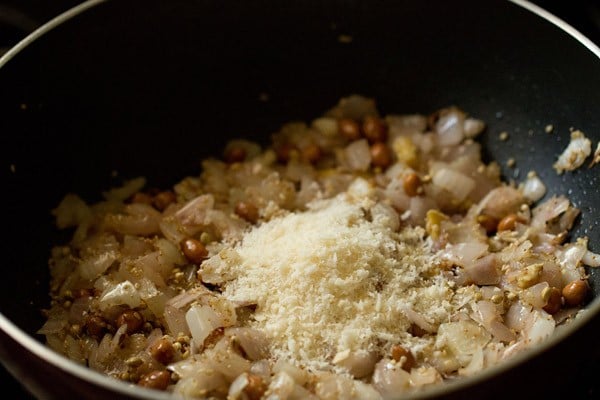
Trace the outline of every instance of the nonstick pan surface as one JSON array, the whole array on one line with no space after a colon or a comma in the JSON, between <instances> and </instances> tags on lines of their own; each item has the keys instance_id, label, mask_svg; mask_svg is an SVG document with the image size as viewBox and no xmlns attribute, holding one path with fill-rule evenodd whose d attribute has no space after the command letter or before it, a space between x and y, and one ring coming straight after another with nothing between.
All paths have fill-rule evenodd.
<instances>
[{"instance_id":1,"label":"nonstick pan surface","mask_svg":"<svg viewBox=\"0 0 600 400\"><path fill-rule=\"evenodd\" d=\"M49 212L67 192L75 192L92 202L106 189L129 177L145 175L153 186L166 186L186 175L199 173L199 160L220 150L229 137L240 136L262 141L282 123L294 119L311 119L345 95L358 93L375 98L382 112L426 113L454 103L489 124L482 139L488 159L498 160L507 179L522 180L530 169L538 172L552 194L566 194L583 212L572 236L589 236L591 250L600 251L599 167L557 175L550 165L567 144L570 128L581 129L596 144L600 138L600 58L592 43L581 43L568 33L517 4L506 1L353 1L305 2L173 0L169 1L122 0L85 2L74 17L58 21L52 29L4 57L0 71L0 142L5 230L2 241L4 276L0 283L1 353L4 362L41 398L77 394L77 398L138 397L150 394L118 385L53 357L39 348L42 338L34 334L44 321L39 311L49 303L47 261L50 247L67 239L55 229ZM548 376L572 379L572 368L599 359L592 339L600 333L598 320L600 276L596 270L589 271L593 295L590 316L563 335L509 365L448 388L447 396L505 397L521 384L520 394L537 394L551 386ZM502 130L510 133L508 142L498 139ZM515 158L516 168L505 167L508 158ZM554 134L544 132L551 123Z\"/></svg>"}]
</instances>

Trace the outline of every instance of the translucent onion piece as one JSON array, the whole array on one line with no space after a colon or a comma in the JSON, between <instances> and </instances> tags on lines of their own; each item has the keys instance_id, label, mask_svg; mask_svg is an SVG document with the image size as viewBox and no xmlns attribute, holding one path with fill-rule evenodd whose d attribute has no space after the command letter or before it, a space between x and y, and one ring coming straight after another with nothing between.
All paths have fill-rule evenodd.
<instances>
[{"instance_id":1,"label":"translucent onion piece","mask_svg":"<svg viewBox=\"0 0 600 400\"><path fill-rule=\"evenodd\" d=\"M528 176L522 187L523 196L527 199L532 202L536 202L544 196L546 192L546 187L539 177L536 175Z\"/></svg>"},{"instance_id":2,"label":"translucent onion piece","mask_svg":"<svg viewBox=\"0 0 600 400\"><path fill-rule=\"evenodd\" d=\"M440 146L450 146L458 144L464 139L464 114L457 110L450 109L449 111L442 114L436 123L435 127L438 134L438 142Z\"/></svg>"},{"instance_id":3,"label":"translucent onion piece","mask_svg":"<svg viewBox=\"0 0 600 400\"><path fill-rule=\"evenodd\" d=\"M201 347L205 339L217 328L223 326L223 321L220 315L218 315L210 306L196 305L192 305L185 315L185 319L194 341L197 347Z\"/></svg>"},{"instance_id":4,"label":"translucent onion piece","mask_svg":"<svg viewBox=\"0 0 600 400\"><path fill-rule=\"evenodd\" d=\"M400 394L406 392L410 386L410 373L409 373L402 369L400 365L388 359L383 359L375 365L375 369L373 374L372 381L373 386L381 395L384 400L397 398Z\"/></svg>"},{"instance_id":5,"label":"translucent onion piece","mask_svg":"<svg viewBox=\"0 0 600 400\"><path fill-rule=\"evenodd\" d=\"M78 265L79 273L83 279L90 280L94 279L101 275L117 260L118 256L117 252L111 251L107 251L109 252L104 252L85 259Z\"/></svg>"},{"instance_id":6,"label":"translucent onion piece","mask_svg":"<svg viewBox=\"0 0 600 400\"><path fill-rule=\"evenodd\" d=\"M554 332L555 326L555 321L552 316L547 313L543 311L533 310L531 320L524 329L524 333L528 340L529 344L534 344L539 343L548 337Z\"/></svg>"},{"instance_id":7,"label":"translucent onion piece","mask_svg":"<svg viewBox=\"0 0 600 400\"><path fill-rule=\"evenodd\" d=\"M101 294L100 299L100 308L104 310L114 306L123 305L128 305L131 309L141 305L141 298L136 288L130 281L127 280L110 287Z\"/></svg>"},{"instance_id":8,"label":"translucent onion piece","mask_svg":"<svg viewBox=\"0 0 600 400\"><path fill-rule=\"evenodd\" d=\"M470 361L474 353L483 347L490 341L491 335L485 329L474 322L469 320L460 321L441 324L438 330L438 336L436 340L436 346L441 348L445 347L449 349L453 355L457 358L461 365L466 366Z\"/></svg>"},{"instance_id":9,"label":"translucent onion piece","mask_svg":"<svg viewBox=\"0 0 600 400\"><path fill-rule=\"evenodd\" d=\"M206 355L206 361L212 368L220 373L232 382L237 376L250 370L251 363L240 355L239 353L232 348L229 338L224 337L211 349L207 350L204 354Z\"/></svg>"},{"instance_id":10,"label":"translucent onion piece","mask_svg":"<svg viewBox=\"0 0 600 400\"><path fill-rule=\"evenodd\" d=\"M462 243L454 245L448 245L441 254L441 257L457 265L464 267L473 263L478 258L488 251L488 245L483 243L474 242L472 243Z\"/></svg>"},{"instance_id":11,"label":"translucent onion piece","mask_svg":"<svg viewBox=\"0 0 600 400\"><path fill-rule=\"evenodd\" d=\"M362 378L371 374L378 359L377 354L365 351L357 351L353 352L349 350L345 350L336 354L332 362L336 365L346 369L350 374L356 378Z\"/></svg>"},{"instance_id":12,"label":"translucent onion piece","mask_svg":"<svg viewBox=\"0 0 600 400\"><path fill-rule=\"evenodd\" d=\"M464 271L467 275L470 281L478 285L494 285L499 283L501 279L501 274L497 266L496 258L495 254L489 254L467 265Z\"/></svg>"},{"instance_id":13,"label":"translucent onion piece","mask_svg":"<svg viewBox=\"0 0 600 400\"><path fill-rule=\"evenodd\" d=\"M452 194L456 199L458 201L463 201L475 187L475 183L473 179L459 172L454 171L450 169L439 169L432 177L433 184L446 190Z\"/></svg>"},{"instance_id":14,"label":"translucent onion piece","mask_svg":"<svg viewBox=\"0 0 600 400\"><path fill-rule=\"evenodd\" d=\"M581 261L586 265L592 267L599 267L600 265L600 254L595 253L588 250L583 256Z\"/></svg>"},{"instance_id":15,"label":"translucent onion piece","mask_svg":"<svg viewBox=\"0 0 600 400\"><path fill-rule=\"evenodd\" d=\"M226 329L225 335L234 338L244 351L248 359L255 361L267 358L269 354L269 343L264 333L253 328L241 327L235 327Z\"/></svg>"},{"instance_id":16,"label":"translucent onion piece","mask_svg":"<svg viewBox=\"0 0 600 400\"><path fill-rule=\"evenodd\" d=\"M466 118L464 122L464 133L466 138L473 138L479 135L485 129L486 125L482 120L471 118Z\"/></svg>"},{"instance_id":17,"label":"translucent onion piece","mask_svg":"<svg viewBox=\"0 0 600 400\"><path fill-rule=\"evenodd\" d=\"M591 154L592 150L591 145L591 141L585 137L584 133L578 130L574 130L571 134L570 142L553 165L554 169L560 174L566 171L572 171L580 167L584 163L586 158Z\"/></svg>"},{"instance_id":18,"label":"translucent onion piece","mask_svg":"<svg viewBox=\"0 0 600 400\"><path fill-rule=\"evenodd\" d=\"M346 147L344 155L345 155L345 160L350 170L355 171L366 171L369 167L371 162L371 158L370 149L368 143L366 139L362 139L353 142Z\"/></svg>"},{"instance_id":19,"label":"translucent onion piece","mask_svg":"<svg viewBox=\"0 0 600 400\"><path fill-rule=\"evenodd\" d=\"M479 205L480 213L499 219L511 213L517 212L525 200L521 192L517 189L510 186L504 185L493 189L480 201Z\"/></svg>"}]
</instances>

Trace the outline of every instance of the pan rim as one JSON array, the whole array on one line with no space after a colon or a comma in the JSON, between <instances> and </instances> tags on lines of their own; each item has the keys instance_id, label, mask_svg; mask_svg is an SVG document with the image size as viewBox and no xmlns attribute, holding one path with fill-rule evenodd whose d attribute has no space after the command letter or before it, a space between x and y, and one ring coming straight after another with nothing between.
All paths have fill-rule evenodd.
<instances>
[{"instance_id":1,"label":"pan rim","mask_svg":"<svg viewBox=\"0 0 600 400\"><path fill-rule=\"evenodd\" d=\"M567 22L539 6L527 0L507 0L535 14L553 24L570 35L577 40L600 59L600 47L581 32Z\"/></svg>"},{"instance_id":2,"label":"pan rim","mask_svg":"<svg viewBox=\"0 0 600 400\"><path fill-rule=\"evenodd\" d=\"M163 400L176 398L171 394L143 388L114 379L80 365L48 348L20 328L0 312L0 329L15 341L24 347L35 356L64 371L76 377L121 394L127 395L133 398ZM429 399L453 393L500 375L556 346L577 331L581 329L600 313L600 296L597 296L585 309L581 316L543 342L497 365L488 368L472 376L422 389L417 392L403 395L402 398L407 400L418 399ZM92 8L111 0L87 0L82 3L58 15L39 27L16 44L0 57L0 69L18 54L38 39L57 27ZM527 0L507 0L551 23L575 39L600 60L600 47L570 24L541 7L534 4Z\"/></svg>"}]
</instances>

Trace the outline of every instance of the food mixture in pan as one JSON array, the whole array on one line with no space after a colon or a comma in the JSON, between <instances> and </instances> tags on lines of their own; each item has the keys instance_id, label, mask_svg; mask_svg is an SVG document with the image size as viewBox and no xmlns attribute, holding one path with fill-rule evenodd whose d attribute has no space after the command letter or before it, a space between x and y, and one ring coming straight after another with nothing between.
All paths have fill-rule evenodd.
<instances>
[{"instance_id":1,"label":"food mixture in pan","mask_svg":"<svg viewBox=\"0 0 600 400\"><path fill-rule=\"evenodd\" d=\"M46 336L48 346L83 365L132 384L177 393L187 398L246 399L381 399L473 375L541 342L582 313L589 291L585 266L600 266L599 256L588 250L586 237L570 239L569 232L580 211L564 195L546 195L545 185L533 171L520 182L503 182L497 162L484 163L477 137L485 128L484 122L453 106L425 115L380 114L373 99L354 95L343 98L321 116L309 122L291 122L282 126L266 147L241 139L229 142L218 157L203 160L200 175L183 178L171 188L149 189L141 176L103 193L105 199L92 205L69 193L54 211L58 228L73 230L71 242L53 249L50 260L52 302L39 333ZM569 171L568 153L554 167Z\"/></svg>"}]
</instances>

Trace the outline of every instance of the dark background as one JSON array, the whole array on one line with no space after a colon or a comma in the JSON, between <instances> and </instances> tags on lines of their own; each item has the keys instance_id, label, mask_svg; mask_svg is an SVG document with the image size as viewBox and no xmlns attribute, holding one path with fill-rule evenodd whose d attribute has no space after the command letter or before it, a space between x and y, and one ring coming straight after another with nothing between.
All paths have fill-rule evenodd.
<instances>
[{"instance_id":1,"label":"dark background","mask_svg":"<svg viewBox=\"0 0 600 400\"><path fill-rule=\"evenodd\" d=\"M0 0L0 56L23 37L45 22L71 7L82 2L77 0L14 0L6 1ZM600 46L600 2L593 0L538 0L531 2L544 8L570 24L594 42ZM600 369L600 361L594 365L579 365L574 367L581 372L575 381L559 377L548 377L555 389L553 398L587 399L600 398L600 380L596 378L596 374ZM11 393L9 398L17 400L29 400L34 398L24 391L19 382L15 381L0 365L0 380L4 393ZM507 29L510 29L510 21L507 21ZM518 393L517 387L514 393Z\"/></svg>"}]
</instances>

